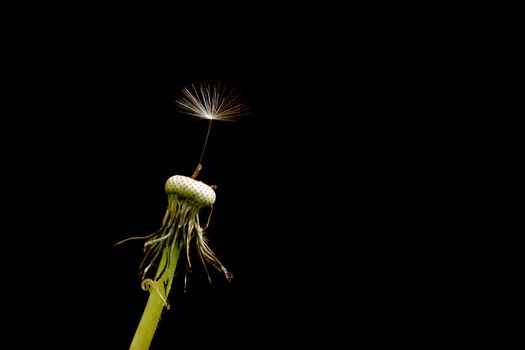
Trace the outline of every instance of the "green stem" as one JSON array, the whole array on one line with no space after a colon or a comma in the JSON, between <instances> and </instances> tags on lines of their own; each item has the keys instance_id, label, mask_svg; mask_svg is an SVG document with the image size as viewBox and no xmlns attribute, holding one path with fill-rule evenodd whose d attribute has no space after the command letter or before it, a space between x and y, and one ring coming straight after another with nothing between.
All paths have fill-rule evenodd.
<instances>
[{"instance_id":1,"label":"green stem","mask_svg":"<svg viewBox=\"0 0 525 350\"><path fill-rule=\"evenodd\" d=\"M137 329L130 347L130 350L145 350L149 349L151 343L162 313L163 309L166 305L167 297L171 288L173 278L180 252L180 245L176 245L171 255L170 268L165 270L162 276L156 281L150 280L149 296L147 304ZM166 262L167 256L167 251L165 250L160 263L158 273L160 273ZM166 289L164 292L164 286L167 281Z\"/></svg>"}]
</instances>

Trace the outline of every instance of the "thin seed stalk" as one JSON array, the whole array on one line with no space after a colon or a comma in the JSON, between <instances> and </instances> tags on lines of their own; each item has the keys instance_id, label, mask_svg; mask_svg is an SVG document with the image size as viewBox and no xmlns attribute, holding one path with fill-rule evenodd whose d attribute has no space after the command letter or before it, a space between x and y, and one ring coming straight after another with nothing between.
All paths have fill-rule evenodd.
<instances>
[{"instance_id":1,"label":"thin seed stalk","mask_svg":"<svg viewBox=\"0 0 525 350\"><path fill-rule=\"evenodd\" d=\"M177 244L172 251L170 261L169 268L165 269L162 275L157 281L152 281L149 290L150 294L143 314L131 344L130 350L148 350L153 338L160 319L161 314L166 304L171 287L175 271L181 248L180 244ZM165 265L168 254L168 248L165 248L157 273L160 273ZM163 289L166 284L166 290Z\"/></svg>"}]
</instances>

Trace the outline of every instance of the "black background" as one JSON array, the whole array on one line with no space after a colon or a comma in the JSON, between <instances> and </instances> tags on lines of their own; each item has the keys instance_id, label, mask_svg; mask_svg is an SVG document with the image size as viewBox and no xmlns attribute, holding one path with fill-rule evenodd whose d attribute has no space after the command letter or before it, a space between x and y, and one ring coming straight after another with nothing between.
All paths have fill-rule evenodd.
<instances>
[{"instance_id":1,"label":"black background","mask_svg":"<svg viewBox=\"0 0 525 350\"><path fill-rule=\"evenodd\" d=\"M417 321L431 308L423 296L427 286L418 282L426 272L421 263L432 249L427 238L423 240L415 232L433 229L434 222L424 222L423 198L433 191L423 179L434 170L425 161L434 154L427 141L434 136L432 117L439 107L427 102L430 93L423 82L435 78L426 65L424 49L413 52L414 37L406 43L406 33L336 21L321 33L315 21L303 27L280 22L284 29L270 32L273 21L257 26L247 18L207 27L201 36L199 23L172 25L184 15L158 25L142 24L140 17L114 17L76 23L74 17L59 24L47 23L43 31L34 28L16 43L12 55L10 95L16 107L2 132L15 137L5 145L6 189L15 194L9 201L9 217L15 221L12 248L20 259L8 259L13 305L22 309L15 323L32 331L43 343L118 349L128 348L148 297L141 289L138 268L143 254L140 242L113 248L115 243L128 237L148 234L159 228L167 202L163 189L166 179L175 174L190 176L197 164L207 127L206 122L177 113L174 102L182 87L205 80L227 82L243 93L252 114L236 123L214 122L200 180L218 186L214 213L208 233L212 248L235 276L230 285L216 275L211 287L199 269L191 275L186 293L178 281L170 297L172 309L164 313L151 348L249 347L303 344L323 344L394 339L418 328Z\"/></svg>"}]
</instances>

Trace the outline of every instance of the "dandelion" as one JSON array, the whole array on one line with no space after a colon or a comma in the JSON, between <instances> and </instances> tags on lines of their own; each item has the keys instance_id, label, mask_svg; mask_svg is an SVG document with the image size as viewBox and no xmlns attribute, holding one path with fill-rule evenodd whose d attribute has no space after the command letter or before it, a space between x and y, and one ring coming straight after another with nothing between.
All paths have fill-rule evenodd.
<instances>
[{"instance_id":1,"label":"dandelion","mask_svg":"<svg viewBox=\"0 0 525 350\"><path fill-rule=\"evenodd\" d=\"M117 243L117 245L134 239L145 239L144 249L145 253L140 269L142 276L142 288L149 291L150 295L144 312L132 342L130 349L148 349L152 340L163 309L169 309L168 297L177 265L182 255L185 269L185 286L188 272L191 271L192 263L189 256L196 255L204 267L211 283L211 277L207 267L208 265L223 273L228 281L232 278L231 274L222 264L208 245L205 233L210 221L216 196L213 186L209 186L196 179L202 167L202 163L213 120L224 121L233 121L246 114L248 109L237 92L221 84L202 84L197 87L192 85L183 89L181 97L175 101L181 112L209 120L208 128L202 152L196 169L191 177L176 175L169 178L165 185L165 191L168 197L168 206L160 229L147 237L133 237ZM201 209L210 207L206 225L201 225L199 216ZM158 269L152 274L153 267ZM190 253L194 250L196 254Z\"/></svg>"}]
</instances>

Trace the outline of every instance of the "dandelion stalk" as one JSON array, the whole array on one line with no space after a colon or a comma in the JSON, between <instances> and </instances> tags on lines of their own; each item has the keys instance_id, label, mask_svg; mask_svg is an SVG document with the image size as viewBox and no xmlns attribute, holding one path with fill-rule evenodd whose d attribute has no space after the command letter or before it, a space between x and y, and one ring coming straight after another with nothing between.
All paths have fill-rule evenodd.
<instances>
[{"instance_id":1,"label":"dandelion stalk","mask_svg":"<svg viewBox=\"0 0 525 350\"><path fill-rule=\"evenodd\" d=\"M143 287L149 289L149 296L148 301L130 347L130 350L147 350L150 346L160 319L161 314L164 308L170 309L167 301L167 297L170 291L174 275L175 270L180 253L180 247L176 247L171 257L170 264L170 270L166 269L159 277L158 281L144 280ZM162 268L167 262L167 251L165 250L162 256L159 268L158 273L162 272ZM164 287L166 287L163 293Z\"/></svg>"}]
</instances>

